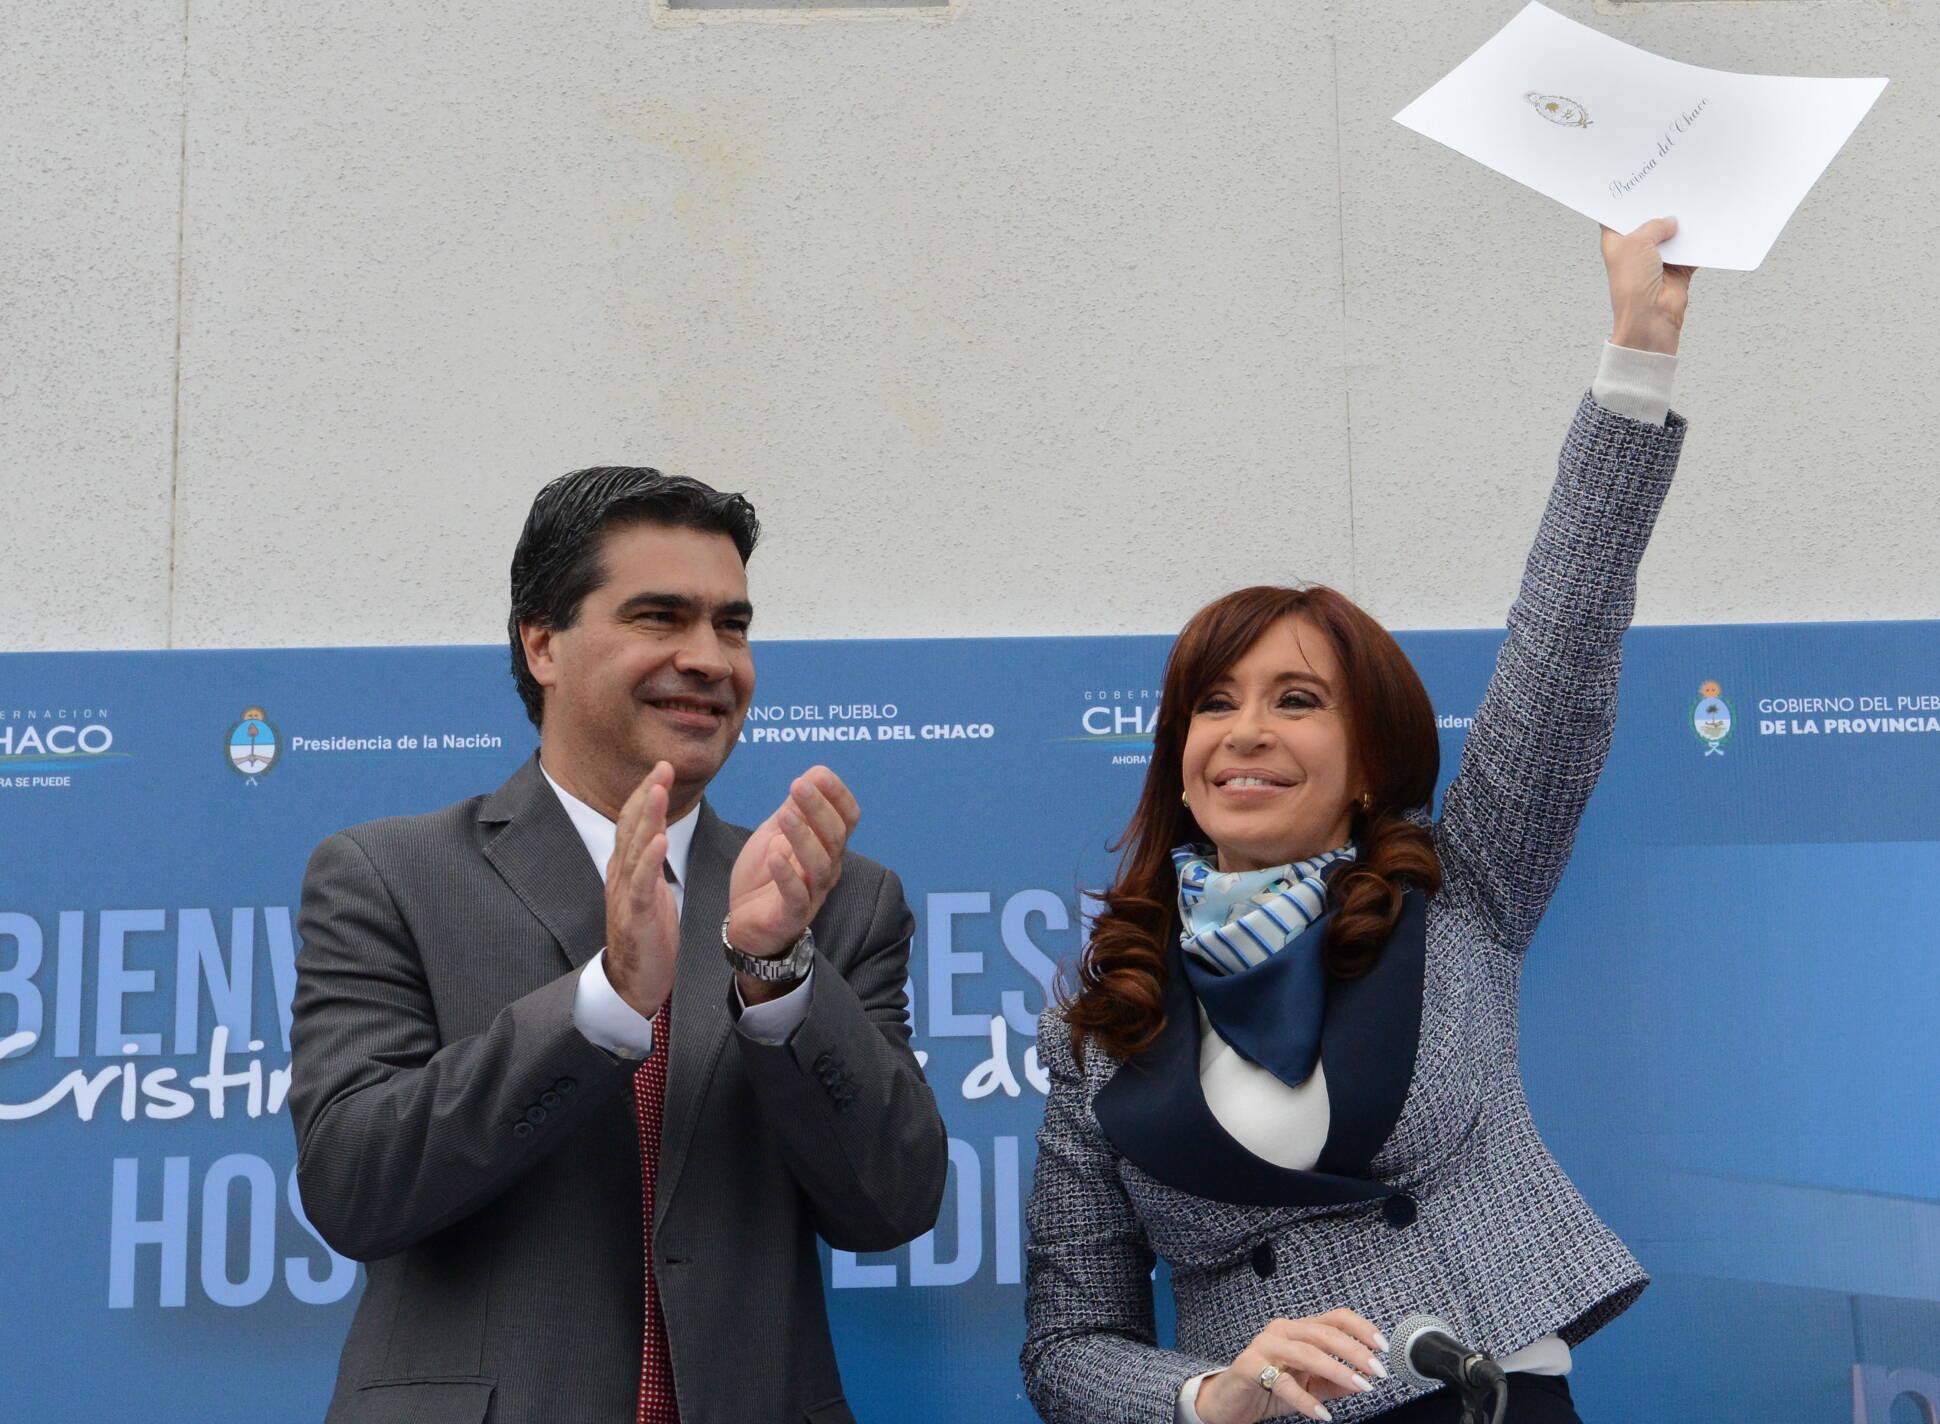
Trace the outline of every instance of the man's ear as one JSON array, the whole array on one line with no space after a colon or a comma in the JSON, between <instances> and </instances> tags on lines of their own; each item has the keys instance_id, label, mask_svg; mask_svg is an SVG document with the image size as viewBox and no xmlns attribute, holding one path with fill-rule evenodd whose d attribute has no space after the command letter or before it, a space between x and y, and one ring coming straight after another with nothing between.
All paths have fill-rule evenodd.
<instances>
[{"instance_id":1,"label":"man's ear","mask_svg":"<svg viewBox=\"0 0 1940 1424\"><path fill-rule=\"evenodd\" d=\"M553 646L555 631L550 625L535 621L524 621L519 624L519 633L528 669L536 682L543 687L549 688L557 684L558 679Z\"/></svg>"}]
</instances>

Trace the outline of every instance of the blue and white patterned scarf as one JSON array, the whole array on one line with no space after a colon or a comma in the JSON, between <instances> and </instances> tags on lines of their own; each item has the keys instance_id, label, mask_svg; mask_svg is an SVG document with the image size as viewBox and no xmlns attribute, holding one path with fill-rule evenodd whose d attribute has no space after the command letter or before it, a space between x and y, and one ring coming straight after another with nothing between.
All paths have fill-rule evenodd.
<instances>
[{"instance_id":1,"label":"blue and white patterned scarf","mask_svg":"<svg viewBox=\"0 0 1940 1424\"><path fill-rule=\"evenodd\" d=\"M1293 864L1246 872L1219 872L1212 860L1211 846L1184 845L1171 852L1179 878L1180 943L1183 950L1204 966L1221 975L1238 974L1263 963L1295 939L1325 912L1326 892L1323 871L1335 862L1354 859L1357 850L1352 844Z\"/></svg>"}]
</instances>

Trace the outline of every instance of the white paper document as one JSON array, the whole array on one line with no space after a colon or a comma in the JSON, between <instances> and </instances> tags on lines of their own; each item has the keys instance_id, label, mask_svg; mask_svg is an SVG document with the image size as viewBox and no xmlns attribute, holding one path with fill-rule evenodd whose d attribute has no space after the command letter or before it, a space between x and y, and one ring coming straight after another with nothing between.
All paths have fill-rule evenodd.
<instances>
[{"instance_id":1,"label":"white paper document","mask_svg":"<svg viewBox=\"0 0 1940 1424\"><path fill-rule=\"evenodd\" d=\"M1885 89L1887 79L1819 79L1738 74L1690 65L1646 53L1532 2L1479 50L1400 114L1396 121L1610 227L1626 233L1653 217L1675 215L1680 233L1662 249L1667 262L1747 271L1758 267L1797 207Z\"/></svg>"}]
</instances>

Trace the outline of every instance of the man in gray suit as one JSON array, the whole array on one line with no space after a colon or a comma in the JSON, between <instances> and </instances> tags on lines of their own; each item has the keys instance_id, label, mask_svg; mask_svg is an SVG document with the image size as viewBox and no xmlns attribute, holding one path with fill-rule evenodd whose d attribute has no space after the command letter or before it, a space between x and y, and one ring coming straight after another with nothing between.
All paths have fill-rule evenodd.
<instances>
[{"instance_id":1,"label":"man in gray suit","mask_svg":"<svg viewBox=\"0 0 1940 1424\"><path fill-rule=\"evenodd\" d=\"M754 688L745 566L759 532L746 500L649 469L600 468L563 476L537 497L512 563L511 663L542 746L499 790L428 815L371 822L329 837L315 852L304 884L291 1094L304 1210L333 1248L370 1266L343 1355L328 1424L691 1424L849 1420L830 1340L814 1236L859 1252L905 1243L934 1224L947 1168L943 1125L909 1046L904 983L912 919L894 873L845 849L858 807L835 773L818 766L797 779L779 809L751 833L716 818L702 794L736 742Z\"/></svg>"}]
</instances>

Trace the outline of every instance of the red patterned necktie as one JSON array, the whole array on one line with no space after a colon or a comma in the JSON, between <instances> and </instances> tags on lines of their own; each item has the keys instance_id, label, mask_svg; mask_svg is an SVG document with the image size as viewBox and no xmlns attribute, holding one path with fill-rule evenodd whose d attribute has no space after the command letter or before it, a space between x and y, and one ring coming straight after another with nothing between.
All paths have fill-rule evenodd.
<instances>
[{"instance_id":1,"label":"red patterned necktie","mask_svg":"<svg viewBox=\"0 0 1940 1424\"><path fill-rule=\"evenodd\" d=\"M644 1334L636 1419L636 1424L678 1424L678 1411L669 1350L654 1269L653 1224L657 1174L670 1042L671 996L653 1019L653 1052L636 1071L634 1079L634 1105L639 1135L642 1193L644 1262Z\"/></svg>"}]
</instances>

